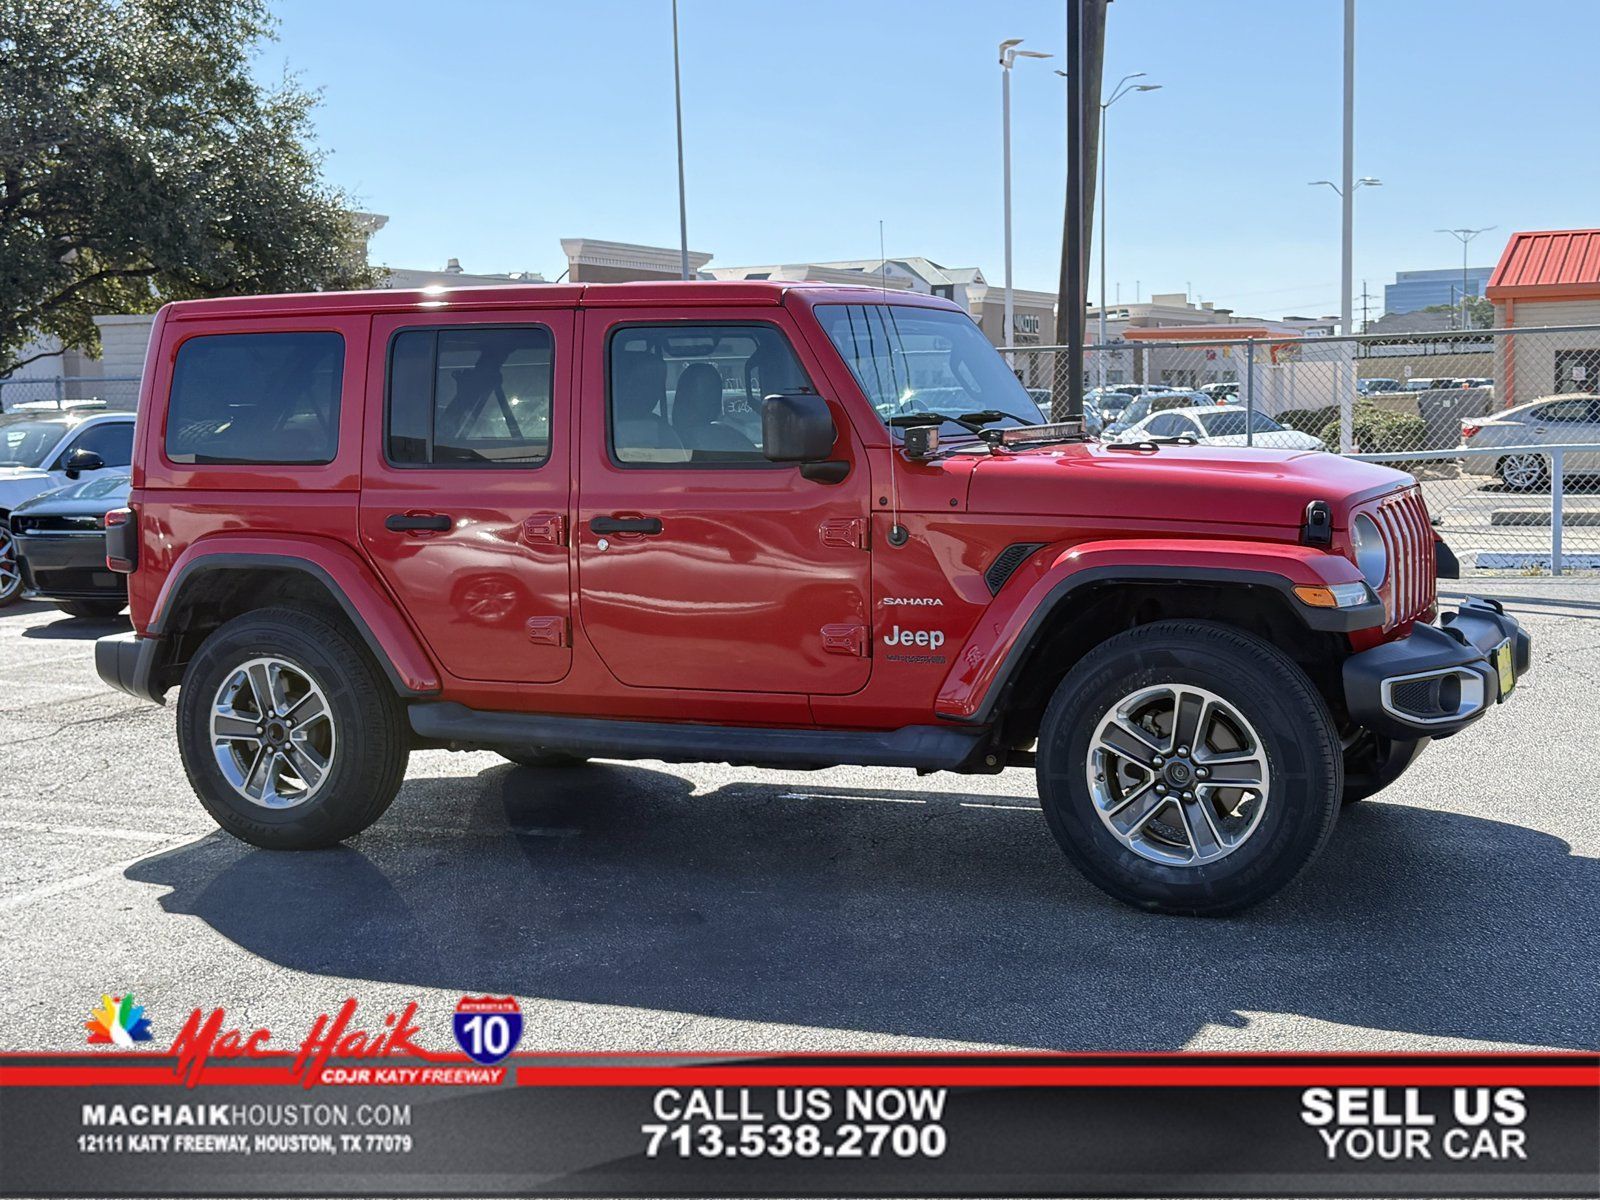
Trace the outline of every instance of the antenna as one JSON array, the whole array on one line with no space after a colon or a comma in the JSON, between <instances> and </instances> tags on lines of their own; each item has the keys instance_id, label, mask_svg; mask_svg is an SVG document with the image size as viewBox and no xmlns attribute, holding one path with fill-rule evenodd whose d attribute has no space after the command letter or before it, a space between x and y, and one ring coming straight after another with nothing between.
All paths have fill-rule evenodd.
<instances>
[{"instance_id":1,"label":"antenna","mask_svg":"<svg viewBox=\"0 0 1600 1200\"><path fill-rule=\"evenodd\" d=\"M903 546L909 539L909 531L900 523L899 516L897 481L899 452L895 445L892 426L889 430L889 457L888 461L891 522L888 539L890 545L896 547ZM879 224L880 256L880 286L885 306L888 300L887 285L887 264L884 233L884 221L880 217ZM885 330L892 380L895 349Z\"/></svg>"},{"instance_id":2,"label":"antenna","mask_svg":"<svg viewBox=\"0 0 1600 1200\"><path fill-rule=\"evenodd\" d=\"M880 218L879 222L880 258L880 288L886 300L887 298L887 264L885 248L884 221Z\"/></svg>"}]
</instances>

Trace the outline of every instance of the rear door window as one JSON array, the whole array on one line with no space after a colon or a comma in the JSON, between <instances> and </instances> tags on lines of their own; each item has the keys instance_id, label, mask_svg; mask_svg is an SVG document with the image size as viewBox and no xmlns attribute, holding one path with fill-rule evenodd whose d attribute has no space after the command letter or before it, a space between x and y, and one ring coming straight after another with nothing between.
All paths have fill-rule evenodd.
<instances>
[{"instance_id":1,"label":"rear door window","mask_svg":"<svg viewBox=\"0 0 1600 1200\"><path fill-rule=\"evenodd\" d=\"M391 343L388 388L387 458L398 466L475 467L536 467L549 459L553 376L553 338L543 326L505 327L451 326L432 329L409 329L399 332Z\"/></svg>"},{"instance_id":2,"label":"rear door window","mask_svg":"<svg viewBox=\"0 0 1600 1200\"><path fill-rule=\"evenodd\" d=\"M328 464L336 457L345 342L337 332L298 332L201 335L182 342L175 361L166 428L166 450L169 461L185 464Z\"/></svg>"}]
</instances>

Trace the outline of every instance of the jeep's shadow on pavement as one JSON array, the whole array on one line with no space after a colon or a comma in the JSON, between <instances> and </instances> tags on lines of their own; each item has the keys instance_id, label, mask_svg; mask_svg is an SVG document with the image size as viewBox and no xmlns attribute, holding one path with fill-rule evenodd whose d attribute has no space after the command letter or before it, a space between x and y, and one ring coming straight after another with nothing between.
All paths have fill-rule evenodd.
<instances>
[{"instance_id":1,"label":"jeep's shadow on pavement","mask_svg":"<svg viewBox=\"0 0 1600 1200\"><path fill-rule=\"evenodd\" d=\"M1347 808L1322 859L1279 899L1231 920L1197 920L1142 914L1104 897L1064 864L1030 799L780 783L741 783L696 796L690 782L657 770L600 763L576 770L487 769L476 778L412 778L386 818L346 848L293 854L258 851L219 833L127 869L128 878L171 889L160 901L167 911L195 915L244 949L294 970L468 992L547 998L927 1038L1064 1049L1177 1049L1210 1024L1240 1026L1251 1013L1281 1013L1408 1034L1578 1048L1600 1044L1600 1015L1590 989L1600 957L1600 862L1570 854L1566 842L1516 825L1381 801Z\"/></svg>"}]
</instances>

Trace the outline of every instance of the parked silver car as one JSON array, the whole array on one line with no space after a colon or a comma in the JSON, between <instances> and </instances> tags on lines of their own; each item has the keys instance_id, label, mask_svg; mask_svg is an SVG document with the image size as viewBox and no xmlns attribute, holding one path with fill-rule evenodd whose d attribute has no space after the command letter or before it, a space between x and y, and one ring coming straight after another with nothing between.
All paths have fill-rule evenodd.
<instances>
[{"instance_id":1,"label":"parked silver car","mask_svg":"<svg viewBox=\"0 0 1600 1200\"><path fill-rule=\"evenodd\" d=\"M1587 393L1565 393L1535 400L1485 417L1470 418L1462 420L1462 445L1469 448L1588 444L1600 444L1600 396ZM1530 451L1503 456L1475 455L1463 459L1462 470L1469 475L1498 476L1508 489L1527 492L1547 485L1550 456ZM1600 451L1581 451L1564 455L1564 470L1570 475L1600 473Z\"/></svg>"}]
</instances>

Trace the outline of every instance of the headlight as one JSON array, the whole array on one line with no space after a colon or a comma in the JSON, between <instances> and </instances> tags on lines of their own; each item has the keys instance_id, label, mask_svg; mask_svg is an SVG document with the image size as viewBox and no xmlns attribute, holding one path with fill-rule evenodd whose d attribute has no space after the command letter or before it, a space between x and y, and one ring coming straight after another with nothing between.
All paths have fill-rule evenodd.
<instances>
[{"instance_id":1,"label":"headlight","mask_svg":"<svg viewBox=\"0 0 1600 1200\"><path fill-rule=\"evenodd\" d=\"M1388 565L1388 553L1378 528L1371 518L1363 514L1357 516L1351 524L1351 537L1354 560L1367 582L1375 589L1380 585L1386 576Z\"/></svg>"}]
</instances>

